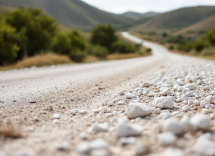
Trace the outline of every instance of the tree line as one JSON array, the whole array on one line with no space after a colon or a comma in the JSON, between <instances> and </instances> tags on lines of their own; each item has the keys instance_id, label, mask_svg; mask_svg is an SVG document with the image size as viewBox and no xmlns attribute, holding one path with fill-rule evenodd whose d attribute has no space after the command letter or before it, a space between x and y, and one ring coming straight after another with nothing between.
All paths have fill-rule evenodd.
<instances>
[{"instance_id":1,"label":"tree line","mask_svg":"<svg viewBox=\"0 0 215 156\"><path fill-rule=\"evenodd\" d=\"M47 15L40 9L19 7L20 8L12 12L7 12L0 15L0 65L7 65L21 60L26 57L30 57L39 54L50 53L50 52L62 55L67 55L72 60L76 62L80 62L84 60L87 55L90 54L102 58L106 57L109 54L118 52L119 53L134 53L140 51L140 45L132 45L120 40L116 34L116 29L110 25L99 25L94 28L91 35L90 39L87 40L80 31L76 30L72 30L69 32L62 32L58 29L59 27L55 20Z\"/></svg>"}]
</instances>

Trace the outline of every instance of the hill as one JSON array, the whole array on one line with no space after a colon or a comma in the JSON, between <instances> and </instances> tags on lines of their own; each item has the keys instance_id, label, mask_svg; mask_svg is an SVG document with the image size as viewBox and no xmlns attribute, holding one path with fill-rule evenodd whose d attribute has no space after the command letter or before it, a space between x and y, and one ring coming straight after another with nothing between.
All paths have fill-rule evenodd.
<instances>
[{"instance_id":1,"label":"hill","mask_svg":"<svg viewBox=\"0 0 215 156\"><path fill-rule=\"evenodd\" d=\"M133 31L177 31L192 25L206 19L207 18L214 14L215 14L215 7L213 6L198 6L196 7L188 7L175 10L165 13L162 14L155 17L150 20L146 21L143 23L139 25L135 26L130 29Z\"/></svg>"},{"instance_id":2,"label":"hill","mask_svg":"<svg viewBox=\"0 0 215 156\"><path fill-rule=\"evenodd\" d=\"M177 35L192 34L200 33L201 35L201 32L207 31L213 28L214 26L215 28L215 14L207 18L206 19L199 22L195 24L181 30L173 34Z\"/></svg>"},{"instance_id":3,"label":"hill","mask_svg":"<svg viewBox=\"0 0 215 156\"><path fill-rule=\"evenodd\" d=\"M6 6L1 6L0 4L0 14L6 11L11 11L15 10L15 8Z\"/></svg>"},{"instance_id":4,"label":"hill","mask_svg":"<svg viewBox=\"0 0 215 156\"><path fill-rule=\"evenodd\" d=\"M39 8L41 9L47 14L51 16L57 20L57 22L69 27L88 30L100 23L107 24L111 24L116 27L120 27L124 25L128 24L133 21L132 19L119 15L117 15L109 13L102 11L83 2L79 0L0 0L0 5L3 6L15 7L16 8L20 6Z\"/></svg>"},{"instance_id":5,"label":"hill","mask_svg":"<svg viewBox=\"0 0 215 156\"><path fill-rule=\"evenodd\" d=\"M160 14L160 13L153 12L141 13L134 12L128 11L130 12L126 12L120 15L130 18L135 19L136 19L136 20L145 18L154 17Z\"/></svg>"}]
</instances>

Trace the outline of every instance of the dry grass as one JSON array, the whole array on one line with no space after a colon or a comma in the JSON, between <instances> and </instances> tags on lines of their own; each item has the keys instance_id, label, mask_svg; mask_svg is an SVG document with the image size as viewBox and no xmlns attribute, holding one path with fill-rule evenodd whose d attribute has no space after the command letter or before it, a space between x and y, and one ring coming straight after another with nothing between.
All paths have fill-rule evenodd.
<instances>
[{"instance_id":1,"label":"dry grass","mask_svg":"<svg viewBox=\"0 0 215 156\"><path fill-rule=\"evenodd\" d=\"M19 129L17 126L16 126L10 121L5 124L0 123L0 136L2 136L8 138L19 138L23 137L21 133L20 127Z\"/></svg>"},{"instance_id":2,"label":"dry grass","mask_svg":"<svg viewBox=\"0 0 215 156\"><path fill-rule=\"evenodd\" d=\"M25 68L27 67L38 66L42 66L53 65L60 64L71 63L71 59L70 61L69 57L61 55L53 54L40 54L42 55L37 55L32 57L26 58L17 63L16 64L4 67L0 67L0 70L17 69Z\"/></svg>"},{"instance_id":3,"label":"dry grass","mask_svg":"<svg viewBox=\"0 0 215 156\"><path fill-rule=\"evenodd\" d=\"M117 54L112 54L107 56L107 60L113 60L124 59L133 58L147 56L145 55L141 55L136 53L126 54L121 54L115 53Z\"/></svg>"}]
</instances>

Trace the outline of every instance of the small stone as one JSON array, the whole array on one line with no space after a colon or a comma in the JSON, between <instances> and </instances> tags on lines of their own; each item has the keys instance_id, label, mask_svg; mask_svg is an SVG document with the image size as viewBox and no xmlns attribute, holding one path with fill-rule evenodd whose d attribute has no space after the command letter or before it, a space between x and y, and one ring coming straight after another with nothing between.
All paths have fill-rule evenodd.
<instances>
[{"instance_id":1,"label":"small stone","mask_svg":"<svg viewBox=\"0 0 215 156\"><path fill-rule=\"evenodd\" d=\"M107 105L109 106L113 106L116 105L112 102L108 102Z\"/></svg>"},{"instance_id":2,"label":"small stone","mask_svg":"<svg viewBox=\"0 0 215 156\"><path fill-rule=\"evenodd\" d=\"M36 103L36 100L30 100L29 104L30 103Z\"/></svg>"},{"instance_id":3,"label":"small stone","mask_svg":"<svg viewBox=\"0 0 215 156\"><path fill-rule=\"evenodd\" d=\"M121 137L123 138L119 138L121 139L119 140L121 145L132 144L136 144L137 140L135 137L131 137L125 138L127 137Z\"/></svg>"},{"instance_id":4,"label":"small stone","mask_svg":"<svg viewBox=\"0 0 215 156\"><path fill-rule=\"evenodd\" d=\"M127 100L128 99L136 98L136 95L132 93L127 93L126 96Z\"/></svg>"},{"instance_id":5,"label":"small stone","mask_svg":"<svg viewBox=\"0 0 215 156\"><path fill-rule=\"evenodd\" d=\"M94 149L96 150L92 150L90 153L90 156L109 156L109 154L110 154L108 150L104 149Z\"/></svg>"},{"instance_id":6,"label":"small stone","mask_svg":"<svg viewBox=\"0 0 215 156\"><path fill-rule=\"evenodd\" d=\"M183 124L176 119L175 118L172 118L165 120L162 125L162 131L167 132L171 132L177 135L180 134L182 134L184 129L184 128Z\"/></svg>"},{"instance_id":7,"label":"small stone","mask_svg":"<svg viewBox=\"0 0 215 156\"><path fill-rule=\"evenodd\" d=\"M208 102L202 100L201 102L200 100L200 106L204 108L205 108L206 105L208 105Z\"/></svg>"},{"instance_id":8,"label":"small stone","mask_svg":"<svg viewBox=\"0 0 215 156\"><path fill-rule=\"evenodd\" d=\"M83 131L80 135L80 138L83 140L87 140L88 138L88 134L84 132Z\"/></svg>"},{"instance_id":9,"label":"small stone","mask_svg":"<svg viewBox=\"0 0 215 156\"><path fill-rule=\"evenodd\" d=\"M108 123L93 123L91 127L93 131L98 132L107 132L108 130L108 125L109 127Z\"/></svg>"},{"instance_id":10,"label":"small stone","mask_svg":"<svg viewBox=\"0 0 215 156\"><path fill-rule=\"evenodd\" d=\"M210 120L209 116L208 116L204 114L199 114L195 115L194 117L192 117L190 121L193 126L198 129L203 130L208 129L210 125Z\"/></svg>"},{"instance_id":11,"label":"small stone","mask_svg":"<svg viewBox=\"0 0 215 156\"><path fill-rule=\"evenodd\" d=\"M120 101L116 104L121 105L125 105L125 101Z\"/></svg>"},{"instance_id":12,"label":"small stone","mask_svg":"<svg viewBox=\"0 0 215 156\"><path fill-rule=\"evenodd\" d=\"M170 148L166 150L162 155L163 156L185 156L185 155L183 151L179 149Z\"/></svg>"},{"instance_id":13,"label":"small stone","mask_svg":"<svg viewBox=\"0 0 215 156\"><path fill-rule=\"evenodd\" d=\"M160 108L156 108L155 110L154 108L154 113L156 114L160 114L161 110Z\"/></svg>"},{"instance_id":14,"label":"small stone","mask_svg":"<svg viewBox=\"0 0 215 156\"><path fill-rule=\"evenodd\" d=\"M109 150L109 145L105 140L101 139L97 139L93 141L90 143L90 146L91 150L94 149L104 149Z\"/></svg>"},{"instance_id":15,"label":"small stone","mask_svg":"<svg viewBox=\"0 0 215 156\"><path fill-rule=\"evenodd\" d=\"M174 133L170 132L164 132L158 135L158 139L161 144L162 145L167 146L175 144L177 140L177 138Z\"/></svg>"},{"instance_id":16,"label":"small stone","mask_svg":"<svg viewBox=\"0 0 215 156\"><path fill-rule=\"evenodd\" d=\"M112 110L106 107L104 107L103 110L104 113L111 113Z\"/></svg>"},{"instance_id":17,"label":"small stone","mask_svg":"<svg viewBox=\"0 0 215 156\"><path fill-rule=\"evenodd\" d=\"M210 111L207 109L203 109L202 108L201 113L206 114L208 114Z\"/></svg>"},{"instance_id":18,"label":"small stone","mask_svg":"<svg viewBox=\"0 0 215 156\"><path fill-rule=\"evenodd\" d=\"M60 119L60 115L58 114L54 114L53 117L53 119Z\"/></svg>"},{"instance_id":19,"label":"small stone","mask_svg":"<svg viewBox=\"0 0 215 156\"><path fill-rule=\"evenodd\" d=\"M78 111L78 109L74 109L70 111L72 113L70 114L76 115L76 114Z\"/></svg>"},{"instance_id":20,"label":"small stone","mask_svg":"<svg viewBox=\"0 0 215 156\"><path fill-rule=\"evenodd\" d=\"M69 142L65 141L64 142L56 144L55 147L57 150L68 150L70 145L69 146Z\"/></svg>"},{"instance_id":21,"label":"small stone","mask_svg":"<svg viewBox=\"0 0 215 156\"><path fill-rule=\"evenodd\" d=\"M171 94L171 90L169 88L165 88L167 89L162 90L161 95L165 96L169 94Z\"/></svg>"},{"instance_id":22,"label":"small stone","mask_svg":"<svg viewBox=\"0 0 215 156\"><path fill-rule=\"evenodd\" d=\"M195 90L196 87L195 84L189 84L185 86L185 88L189 88L191 90Z\"/></svg>"},{"instance_id":23,"label":"small stone","mask_svg":"<svg viewBox=\"0 0 215 156\"><path fill-rule=\"evenodd\" d=\"M129 107L128 107L126 115L128 116L128 118L144 117L145 116L149 115L151 112L151 108L145 104L141 103L133 103L129 104Z\"/></svg>"},{"instance_id":24,"label":"small stone","mask_svg":"<svg viewBox=\"0 0 215 156\"><path fill-rule=\"evenodd\" d=\"M211 104L215 104L215 97L211 96L209 96L205 99Z\"/></svg>"},{"instance_id":25,"label":"small stone","mask_svg":"<svg viewBox=\"0 0 215 156\"><path fill-rule=\"evenodd\" d=\"M83 115L87 114L87 111L85 110L81 110L80 109L79 114Z\"/></svg>"},{"instance_id":26,"label":"small stone","mask_svg":"<svg viewBox=\"0 0 215 156\"><path fill-rule=\"evenodd\" d=\"M185 113L186 112L190 109L188 105L186 105L182 107L182 109Z\"/></svg>"},{"instance_id":27,"label":"small stone","mask_svg":"<svg viewBox=\"0 0 215 156\"><path fill-rule=\"evenodd\" d=\"M125 95L125 92L124 91L120 91L119 94L121 95Z\"/></svg>"},{"instance_id":28,"label":"small stone","mask_svg":"<svg viewBox=\"0 0 215 156\"><path fill-rule=\"evenodd\" d=\"M37 117L34 117L34 121L38 121L37 122L39 121L39 117L35 116Z\"/></svg>"},{"instance_id":29,"label":"small stone","mask_svg":"<svg viewBox=\"0 0 215 156\"><path fill-rule=\"evenodd\" d=\"M164 112L159 115L159 119L163 119L164 120L171 117L171 114L168 112Z\"/></svg>"},{"instance_id":30,"label":"small stone","mask_svg":"<svg viewBox=\"0 0 215 156\"><path fill-rule=\"evenodd\" d=\"M81 154L86 154L90 152L90 144L87 142L82 142L84 143L80 143L77 148L78 153Z\"/></svg>"},{"instance_id":31,"label":"small stone","mask_svg":"<svg viewBox=\"0 0 215 156\"><path fill-rule=\"evenodd\" d=\"M133 124L124 123L122 122L118 124L116 128L116 132L118 137L125 137L134 136L141 135L141 134L144 129L145 128L139 125Z\"/></svg>"},{"instance_id":32,"label":"small stone","mask_svg":"<svg viewBox=\"0 0 215 156\"><path fill-rule=\"evenodd\" d=\"M195 106L199 106L200 104L201 103L197 100L195 100L194 103Z\"/></svg>"},{"instance_id":33,"label":"small stone","mask_svg":"<svg viewBox=\"0 0 215 156\"><path fill-rule=\"evenodd\" d=\"M173 108L174 106L174 104L172 100L171 100L167 97L157 97L159 98L155 98L152 103L155 107L162 108Z\"/></svg>"}]
</instances>

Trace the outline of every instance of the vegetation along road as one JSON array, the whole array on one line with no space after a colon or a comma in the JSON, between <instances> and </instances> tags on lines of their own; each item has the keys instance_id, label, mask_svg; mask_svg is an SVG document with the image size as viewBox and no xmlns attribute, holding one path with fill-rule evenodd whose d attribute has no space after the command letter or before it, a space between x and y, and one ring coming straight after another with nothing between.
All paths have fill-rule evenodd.
<instances>
[{"instance_id":1,"label":"vegetation along road","mask_svg":"<svg viewBox=\"0 0 215 156\"><path fill-rule=\"evenodd\" d=\"M0 150L3 154L23 156L24 155L30 156L35 155L86 155L101 156L118 155L127 156L149 154L156 154L164 156L171 155L184 156L196 154L209 155L215 155L215 145L210 139L213 134L209 133L202 135L201 130L213 130L214 126L211 120L214 118L213 111L215 101L214 94L214 63L205 60L171 53L162 46L149 42L141 40L124 31L122 35L126 38L134 42L143 43L145 47L151 48L153 52L152 56L113 61L107 61L87 64L65 65L6 71L0 72L0 115L2 121L0 127L0 135L4 135L8 139L0 139ZM19 138L14 140L10 138ZM125 144L129 146L121 146ZM207 152L204 148L208 148ZM196 115L201 112L202 114Z\"/></svg>"}]
</instances>

